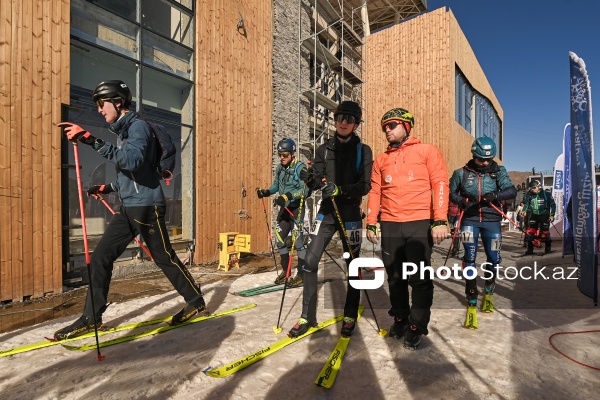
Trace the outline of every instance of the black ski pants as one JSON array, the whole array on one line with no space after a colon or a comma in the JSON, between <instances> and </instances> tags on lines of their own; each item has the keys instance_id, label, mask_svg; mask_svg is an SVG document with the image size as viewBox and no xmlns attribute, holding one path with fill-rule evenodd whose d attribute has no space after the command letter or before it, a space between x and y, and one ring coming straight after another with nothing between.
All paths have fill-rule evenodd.
<instances>
[{"instance_id":1,"label":"black ski pants","mask_svg":"<svg viewBox=\"0 0 600 400\"><path fill-rule=\"evenodd\" d=\"M164 221L165 207L151 206L129 207L121 206L111 221L91 256L91 285L93 285L94 304L97 318L99 319L106 308L114 261L123 253L130 242L140 233L155 262L186 302L195 306L202 303L202 292L187 269L178 258L170 243L166 226ZM88 290L83 316L93 317L92 311L91 290Z\"/></svg>"},{"instance_id":2,"label":"black ski pants","mask_svg":"<svg viewBox=\"0 0 600 400\"><path fill-rule=\"evenodd\" d=\"M410 325L414 324L423 335L429 333L427 328L430 318L434 287L433 282L428 273L425 273L423 278L420 277L421 268L414 274L403 277L403 272L406 268L403 263L413 263L419 266L421 262L426 266L430 266L433 242L430 229L430 220L421 220L406 222L380 222L381 234L382 257L388 278L389 292L391 307L387 314L395 317L408 318ZM409 285L412 289L412 307L409 298Z\"/></svg>"},{"instance_id":3,"label":"black ski pants","mask_svg":"<svg viewBox=\"0 0 600 400\"><path fill-rule=\"evenodd\" d=\"M291 231L293 230L295 225L298 220L298 214L301 210L298 208L289 209L294 215L290 215L286 209L282 207L278 213L276 231L276 242L279 254L284 255L289 253L288 247L286 243L286 239ZM295 244L294 244L299 258L304 259L306 251L304 244L303 230L298 230ZM304 213L304 206L303 208L303 212L299 219L301 225L303 223Z\"/></svg>"},{"instance_id":4,"label":"black ski pants","mask_svg":"<svg viewBox=\"0 0 600 400\"><path fill-rule=\"evenodd\" d=\"M319 224L311 233L306 255L303 277L303 300L302 317L312 322L316 322L318 266L321 258L325 250L335 233L338 232L341 239L344 234L338 222L335 212L323 213L320 212L316 219L323 218L315 223ZM352 287L348 280L347 287L347 294L344 309L344 315L353 318L357 318L360 299L360 291ZM342 220L346 226L351 221L355 225L362 226L360 212L360 206L339 206L339 208ZM360 243L351 246L355 258L359 257L360 249ZM350 251L345 239L342 239L344 253ZM347 265L352 261L351 258L346 260ZM360 232L356 236L360 238Z\"/></svg>"}]
</instances>

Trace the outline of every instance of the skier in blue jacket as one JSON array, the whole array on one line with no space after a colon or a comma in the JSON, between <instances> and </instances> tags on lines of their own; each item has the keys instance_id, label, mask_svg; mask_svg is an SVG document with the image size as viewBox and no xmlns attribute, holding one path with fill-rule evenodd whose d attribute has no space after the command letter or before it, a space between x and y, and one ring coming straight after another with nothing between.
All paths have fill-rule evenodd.
<instances>
[{"instance_id":1,"label":"skier in blue jacket","mask_svg":"<svg viewBox=\"0 0 600 400\"><path fill-rule=\"evenodd\" d=\"M501 263L500 249L502 240L501 225L502 216L492 205L501 210L500 201L515 198L517 192L505 168L497 164L493 159L496 155L496 143L490 138L484 136L475 140L472 145L471 150L473 157L465 166L454 171L450 181L450 200L459 205L463 213L460 230L465 253L463 257L463 271L477 271L476 260L478 239L480 234L487 259L484 265L486 279L484 288L486 294L483 305L484 311L493 312L492 296L495 286L497 265ZM478 294L476 276L465 276L466 282L465 293L467 298L468 306L476 308Z\"/></svg>"},{"instance_id":2,"label":"skier in blue jacket","mask_svg":"<svg viewBox=\"0 0 600 400\"><path fill-rule=\"evenodd\" d=\"M286 238L294 226L294 220L303 221L305 207L300 211L301 196L308 197L310 194L310 190L299 177L302 170L306 169L306 165L295 157L296 145L291 138L283 138L276 146L281 163L276 168L274 181L269 189L257 189L258 198L268 197L279 192L279 196L275 199L275 203L280 207L277 218L276 235L277 248L281 258L282 271L275 280L275 284L284 283L288 267L290 256L286 242ZM306 253L302 230L299 230L296 238L295 245L298 259L296 276L288 280L287 287L297 287L303 284L303 267L305 263ZM288 210L293 214L291 216Z\"/></svg>"},{"instance_id":3,"label":"skier in blue jacket","mask_svg":"<svg viewBox=\"0 0 600 400\"><path fill-rule=\"evenodd\" d=\"M109 130L117 135L116 145L95 137L78 125L68 122L57 124L65 129L65 134L69 140L91 146L99 155L115 164L117 175L116 181L108 184L94 185L87 190L88 196L98 197L102 194L117 192L122 203L101 238L91 256L91 284L94 290L88 290L83 315L72 324L55 332L54 339L61 340L82 335L102 325L102 316L108 305L108 293L112 275L114 261L124 252L127 246L138 234L142 236L154 261L187 303L171 320L171 324L180 324L205 311L206 307L202 292L171 246L165 221L166 203L156 168L157 144L148 124L129 109L133 97L129 88L123 81L112 80L99 83L94 91L93 98L98 110L109 125Z\"/></svg>"}]
</instances>

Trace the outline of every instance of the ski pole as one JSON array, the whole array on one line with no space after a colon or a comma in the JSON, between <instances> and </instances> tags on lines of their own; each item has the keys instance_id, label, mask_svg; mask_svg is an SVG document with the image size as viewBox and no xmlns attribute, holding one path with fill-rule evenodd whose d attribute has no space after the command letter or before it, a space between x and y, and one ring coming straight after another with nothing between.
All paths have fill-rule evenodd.
<instances>
[{"instance_id":1,"label":"ski pole","mask_svg":"<svg viewBox=\"0 0 600 400\"><path fill-rule=\"evenodd\" d=\"M445 260L443 264L445 266L449 257L452 248L454 243L454 241L459 231L461 223L465 210L461 210L461 212L459 218L455 227L455 231L452 237L452 239Z\"/></svg>"},{"instance_id":2,"label":"ski pole","mask_svg":"<svg viewBox=\"0 0 600 400\"><path fill-rule=\"evenodd\" d=\"M325 254L330 257L330 258L343 273L347 275L347 274L340 265L327 250L324 250ZM286 207L285 206L285 210L292 216L293 216L293 212ZM298 226L295 220L293 220L294 224L298 227Z\"/></svg>"},{"instance_id":3,"label":"ski pole","mask_svg":"<svg viewBox=\"0 0 600 400\"><path fill-rule=\"evenodd\" d=\"M304 187L302 193L300 201L299 212L297 217L298 221L296 221L296 229L292 236L292 252L289 257L287 269L282 297L277 324L273 329L276 334L282 332L282 327L280 327L280 321L288 282L291 271L291 268L293 256L293 250L295 247L295 243L299 232L302 228L300 221L303 214L304 199L304 195L306 188L306 183L304 183Z\"/></svg>"},{"instance_id":4,"label":"ski pole","mask_svg":"<svg viewBox=\"0 0 600 400\"><path fill-rule=\"evenodd\" d=\"M114 215L117 213L114 210L103 197L100 193L93 195L95 197L103 203L110 212ZM149 256L152 261L154 261L152 256L150 252L149 251L136 236L134 239L138 244L143 251Z\"/></svg>"},{"instance_id":5,"label":"ski pole","mask_svg":"<svg viewBox=\"0 0 600 400\"><path fill-rule=\"evenodd\" d=\"M498 212L506 219L512 224L520 231L524 233L526 232L515 222L511 219L501 210L492 203L490 201L489 205Z\"/></svg>"},{"instance_id":6,"label":"ski pole","mask_svg":"<svg viewBox=\"0 0 600 400\"><path fill-rule=\"evenodd\" d=\"M348 248L351 259L354 260L355 258L353 250L349 243L346 230L338 208L336 203L334 197L331 197L332 204L333 204L337 220L342 232L342 241L345 242L346 247ZM385 330L380 328L368 293L365 289L364 292L371 310L380 336L386 336L388 332ZM359 279L362 280L362 277L359 268ZM322 181L326 183L325 179Z\"/></svg>"},{"instance_id":7,"label":"ski pole","mask_svg":"<svg viewBox=\"0 0 600 400\"><path fill-rule=\"evenodd\" d=\"M106 356L101 355L98 335L98 331L95 306L94 301L94 296L92 279L91 266L86 225L84 205L84 200L82 192L82 186L78 148L77 142L73 142L74 157L75 163L76 175L81 215L83 237L86 261L89 280L89 286L92 309L92 316L93 320L98 361L102 361Z\"/></svg>"},{"instance_id":8,"label":"ski pole","mask_svg":"<svg viewBox=\"0 0 600 400\"><path fill-rule=\"evenodd\" d=\"M552 225L555 229L555 230L558 234L562 241L563 238L559 230L557 229L555 224L552 224Z\"/></svg>"},{"instance_id":9,"label":"ski pole","mask_svg":"<svg viewBox=\"0 0 600 400\"><path fill-rule=\"evenodd\" d=\"M271 230L269 225L268 220L267 212L264 200L264 198L261 198L261 200L265 217L265 219L269 240L269 241L276 270L277 275L279 275L277 262L274 250L272 240ZM282 266L282 271L283 269L283 264ZM259 188L256 189L259 190Z\"/></svg>"}]
</instances>

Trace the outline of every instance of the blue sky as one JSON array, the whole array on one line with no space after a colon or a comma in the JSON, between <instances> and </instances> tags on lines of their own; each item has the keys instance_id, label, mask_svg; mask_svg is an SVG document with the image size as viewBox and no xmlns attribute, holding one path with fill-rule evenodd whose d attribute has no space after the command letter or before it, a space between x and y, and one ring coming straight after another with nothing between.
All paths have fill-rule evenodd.
<instances>
[{"instance_id":1,"label":"blue sky","mask_svg":"<svg viewBox=\"0 0 600 400\"><path fill-rule=\"evenodd\" d=\"M565 123L570 122L569 77L569 51L573 51L585 61L592 90L592 107L600 110L600 88L600 0L428 0L429 11L445 6L449 7L457 19L504 111L504 166L510 171L552 170L557 157L562 151L562 140ZM594 130L595 164L600 163L600 132Z\"/></svg>"}]
</instances>

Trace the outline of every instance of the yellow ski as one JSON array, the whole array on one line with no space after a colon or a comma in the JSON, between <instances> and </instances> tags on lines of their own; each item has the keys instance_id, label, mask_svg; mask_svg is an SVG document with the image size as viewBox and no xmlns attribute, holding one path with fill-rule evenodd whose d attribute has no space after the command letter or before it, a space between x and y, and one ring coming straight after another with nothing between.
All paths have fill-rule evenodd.
<instances>
[{"instance_id":1,"label":"yellow ski","mask_svg":"<svg viewBox=\"0 0 600 400\"><path fill-rule=\"evenodd\" d=\"M202 316L177 325L169 325L142 332L105 341L99 343L99 347L105 347L153 335L167 331L196 323L230 314L252 308L256 306L256 304L250 304L245 306L239 307L213 314L206 316ZM96 343L91 343L80 346L73 346L63 345L63 347L69 350L76 350L83 351L96 349Z\"/></svg>"},{"instance_id":2,"label":"yellow ski","mask_svg":"<svg viewBox=\"0 0 600 400\"><path fill-rule=\"evenodd\" d=\"M465 327L469 328L470 329L477 329L478 327L476 312L477 307L475 306L468 306L467 313L465 321Z\"/></svg>"},{"instance_id":3,"label":"yellow ski","mask_svg":"<svg viewBox=\"0 0 600 400\"><path fill-rule=\"evenodd\" d=\"M94 332L90 332L76 337L67 339L60 341L56 341L48 340L41 342L26 345L14 348L4 350L0 350L0 357L8 356L47 347L96 336ZM140 322L121 326L101 328L97 331L99 336L120 331L133 329L169 321L173 317L167 316L158 319Z\"/></svg>"},{"instance_id":4,"label":"yellow ski","mask_svg":"<svg viewBox=\"0 0 600 400\"><path fill-rule=\"evenodd\" d=\"M336 378L351 337L347 337L341 336L324 366L320 372L314 383L319 386L326 388L331 388ZM364 309L364 307L360 305L356 322L359 320Z\"/></svg>"},{"instance_id":5,"label":"yellow ski","mask_svg":"<svg viewBox=\"0 0 600 400\"><path fill-rule=\"evenodd\" d=\"M490 313L494 312L493 299L493 295L490 293L486 293L484 299L482 306L482 311L487 312L485 313Z\"/></svg>"},{"instance_id":6,"label":"yellow ski","mask_svg":"<svg viewBox=\"0 0 600 400\"><path fill-rule=\"evenodd\" d=\"M219 378L231 375L264 358L299 340L316 332L343 319L343 314L325 321L310 329L304 334L295 338L291 338L287 337L277 342L236 361L216 369L214 369L210 366L203 370L206 375Z\"/></svg>"}]
</instances>

